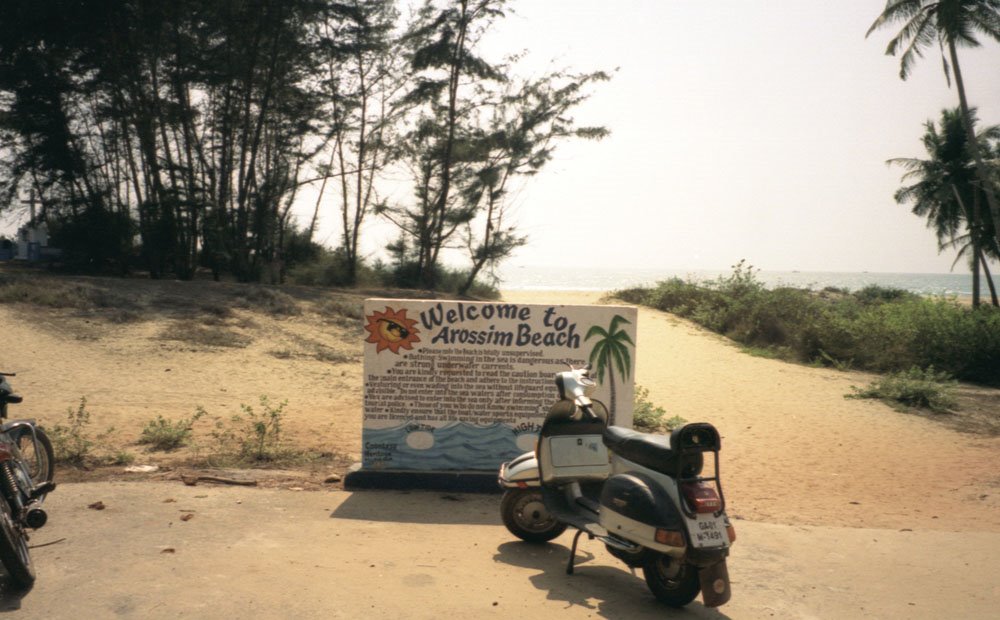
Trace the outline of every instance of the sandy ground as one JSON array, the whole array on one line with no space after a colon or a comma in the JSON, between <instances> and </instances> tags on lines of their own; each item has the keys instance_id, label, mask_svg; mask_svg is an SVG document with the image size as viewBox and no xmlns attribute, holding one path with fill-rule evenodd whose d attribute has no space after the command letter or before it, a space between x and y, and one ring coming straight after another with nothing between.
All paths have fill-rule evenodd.
<instances>
[{"instance_id":1,"label":"sandy ground","mask_svg":"<svg viewBox=\"0 0 1000 620\"><path fill-rule=\"evenodd\" d=\"M637 380L669 414L714 423L723 434L722 473L729 510L742 534L730 564L737 594L725 614L745 618L988 617L1000 602L996 579L1000 542L1000 438L958 432L932 420L897 412L879 402L844 399L851 385L866 385L871 376L800 366L749 356L725 340L669 315L641 308L638 329ZM53 521L32 542L65 541L33 551L42 576L34 591L8 605L30 617L66 617L76 604L86 617L271 616L298 609L304 617L358 617L369 608L374 617L441 617L541 615L550 611L561 617L644 617L664 613L645 594L644 585L591 543L588 581L566 581L562 571L568 536L545 552L515 544L499 523L495 498L425 494L309 492L187 488L175 483L91 483L65 485L49 499ZM243 350L206 348L160 338L169 318L111 327L79 323L71 332L42 314L28 316L17 306L0 306L0 370L18 370L14 385L26 398L14 414L54 425L84 395L96 429L115 425L120 444L133 442L143 423L158 415L176 420L203 405L212 416L228 417L263 394L288 401L286 426L295 440L355 460L360 448L361 402L360 328L356 334L301 318L271 319L236 315L235 320L252 321L258 338ZM504 298L521 303L595 303L597 293L511 292ZM318 345L347 354L340 363L299 354ZM203 521L199 500L220 509L212 529L194 530ZM188 502L196 517L181 524L171 497ZM129 445L142 462L162 462L163 455ZM232 592L230 604L205 608L214 592ZM395 601L362 588L382 588L383 583L401 593ZM85 506L100 498L117 509L98 514ZM336 594L341 605L334 608L317 587ZM697 607L687 617L724 617ZM94 559L106 546L114 561ZM177 542L164 534L190 531ZM268 587L292 588L264 595Z\"/></svg>"}]
</instances>

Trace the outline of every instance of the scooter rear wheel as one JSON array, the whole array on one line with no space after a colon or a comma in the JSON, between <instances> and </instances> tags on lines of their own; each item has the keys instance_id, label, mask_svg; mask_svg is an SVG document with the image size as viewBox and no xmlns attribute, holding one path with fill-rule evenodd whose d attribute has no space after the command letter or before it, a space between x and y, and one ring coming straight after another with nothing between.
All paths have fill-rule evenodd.
<instances>
[{"instance_id":1,"label":"scooter rear wheel","mask_svg":"<svg viewBox=\"0 0 1000 620\"><path fill-rule=\"evenodd\" d=\"M697 568L686 562L680 561L660 553L656 558L647 563L643 568L644 576L648 586L657 599L663 603L672 607L682 607L693 601L700 592L700 583Z\"/></svg>"},{"instance_id":2,"label":"scooter rear wheel","mask_svg":"<svg viewBox=\"0 0 1000 620\"><path fill-rule=\"evenodd\" d=\"M524 541L534 543L545 543L557 537L566 530L567 525L554 519L544 505L541 491L537 489L511 489L504 493L501 503L501 515L504 524L511 533Z\"/></svg>"}]
</instances>

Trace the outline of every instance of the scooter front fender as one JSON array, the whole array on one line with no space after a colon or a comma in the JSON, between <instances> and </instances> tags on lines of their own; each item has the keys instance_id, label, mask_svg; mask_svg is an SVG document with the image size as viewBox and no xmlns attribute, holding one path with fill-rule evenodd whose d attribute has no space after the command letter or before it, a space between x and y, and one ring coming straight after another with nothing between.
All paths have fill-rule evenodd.
<instances>
[{"instance_id":1,"label":"scooter front fender","mask_svg":"<svg viewBox=\"0 0 1000 620\"><path fill-rule=\"evenodd\" d=\"M731 590L726 559L711 566L699 569L699 577L704 605L711 608L721 606L731 599Z\"/></svg>"},{"instance_id":2,"label":"scooter front fender","mask_svg":"<svg viewBox=\"0 0 1000 620\"><path fill-rule=\"evenodd\" d=\"M532 451L525 453L509 462L502 464L500 469L498 483L504 488L540 487L540 478L536 454Z\"/></svg>"}]
</instances>

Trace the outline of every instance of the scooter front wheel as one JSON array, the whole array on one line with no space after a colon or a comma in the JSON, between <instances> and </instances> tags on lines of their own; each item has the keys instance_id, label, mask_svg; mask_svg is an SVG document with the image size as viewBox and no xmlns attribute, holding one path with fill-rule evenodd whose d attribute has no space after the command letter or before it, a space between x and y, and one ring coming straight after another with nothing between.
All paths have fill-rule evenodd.
<instances>
[{"instance_id":1,"label":"scooter front wheel","mask_svg":"<svg viewBox=\"0 0 1000 620\"><path fill-rule=\"evenodd\" d=\"M501 503L501 515L504 524L510 532L519 538L527 542L538 543L545 543L557 537L566 530L567 525L554 519L544 504L541 491L537 489L511 489L504 493Z\"/></svg>"},{"instance_id":2,"label":"scooter front wheel","mask_svg":"<svg viewBox=\"0 0 1000 620\"><path fill-rule=\"evenodd\" d=\"M677 560L663 554L659 554L642 568L648 586L658 600L672 607L682 607L693 601L700 592L700 583L697 568L681 560Z\"/></svg>"}]
</instances>

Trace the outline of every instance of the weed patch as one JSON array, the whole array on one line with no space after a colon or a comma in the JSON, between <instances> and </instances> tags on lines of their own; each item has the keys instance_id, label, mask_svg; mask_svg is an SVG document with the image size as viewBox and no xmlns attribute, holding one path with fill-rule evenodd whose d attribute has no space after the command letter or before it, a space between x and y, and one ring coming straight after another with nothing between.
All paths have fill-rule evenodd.
<instances>
[{"instance_id":1,"label":"weed patch","mask_svg":"<svg viewBox=\"0 0 1000 620\"><path fill-rule=\"evenodd\" d=\"M124 323L136 321L140 318L135 303L128 298L110 291L87 285L69 283L50 278L28 278L20 276L2 275L0 279L0 303L22 303L56 309L68 309L87 312L100 311L111 311L109 318L114 323Z\"/></svg>"},{"instance_id":2,"label":"weed patch","mask_svg":"<svg viewBox=\"0 0 1000 620\"><path fill-rule=\"evenodd\" d=\"M272 464L299 460L304 457L301 452L292 448L285 443L282 434L284 411L287 400L274 405L267 396L261 395L258 408L244 404L240 404L241 414L233 415L227 422L217 417L212 435L215 443L214 449L208 460L213 464Z\"/></svg>"},{"instance_id":3,"label":"weed patch","mask_svg":"<svg viewBox=\"0 0 1000 620\"><path fill-rule=\"evenodd\" d=\"M849 398L870 398L879 399L897 407L913 407L927 409L936 413L949 413L957 407L957 401L954 394L956 383L948 373L935 371L932 366L924 370L915 367L905 371L892 373L878 379L865 388L852 387L853 393L845 396Z\"/></svg>"},{"instance_id":4,"label":"weed patch","mask_svg":"<svg viewBox=\"0 0 1000 620\"><path fill-rule=\"evenodd\" d=\"M252 341L249 337L230 331L223 326L214 325L210 326L200 325L181 322L175 322L160 334L161 339L184 342L190 344L214 347L243 348L249 345Z\"/></svg>"},{"instance_id":5,"label":"weed patch","mask_svg":"<svg viewBox=\"0 0 1000 620\"><path fill-rule=\"evenodd\" d=\"M206 415L205 410L199 406L191 417L173 421L167 420L160 415L155 419L148 422L141 432L138 443L149 445L155 450L167 451L176 449L188 443L191 438L194 423Z\"/></svg>"},{"instance_id":6,"label":"weed patch","mask_svg":"<svg viewBox=\"0 0 1000 620\"><path fill-rule=\"evenodd\" d=\"M236 304L241 307L258 311L273 316L293 316L301 314L301 310L296 300L282 291L262 286L254 286L249 288L236 299Z\"/></svg>"},{"instance_id":7,"label":"weed patch","mask_svg":"<svg viewBox=\"0 0 1000 620\"><path fill-rule=\"evenodd\" d=\"M668 432L686 423L685 419L679 416L675 416L665 419L666 411L661 407L649 401L649 390L640 385L636 385L633 409L633 427L637 430L645 432Z\"/></svg>"},{"instance_id":8,"label":"weed patch","mask_svg":"<svg viewBox=\"0 0 1000 620\"><path fill-rule=\"evenodd\" d=\"M46 431L53 445L54 458L56 462L82 467L92 464L103 464L116 463L122 458L119 453L107 453L106 448L108 441L115 431L113 427L95 435L91 429L91 415L86 406L86 397L81 397L79 404L75 410L71 407L67 409L66 422L51 426Z\"/></svg>"}]
</instances>

